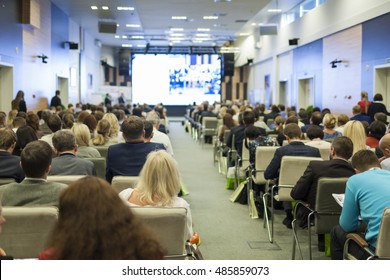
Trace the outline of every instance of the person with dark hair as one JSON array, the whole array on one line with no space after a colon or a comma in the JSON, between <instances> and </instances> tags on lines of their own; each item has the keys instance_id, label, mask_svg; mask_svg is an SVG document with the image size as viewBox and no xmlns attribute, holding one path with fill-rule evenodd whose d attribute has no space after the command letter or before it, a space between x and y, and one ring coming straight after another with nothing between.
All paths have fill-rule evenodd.
<instances>
[{"instance_id":1,"label":"person with dark hair","mask_svg":"<svg viewBox=\"0 0 390 280\"><path fill-rule=\"evenodd\" d=\"M16 135L16 139L17 139L15 148L13 152L14 155L20 156L22 151L28 143L32 142L33 141L38 140L38 138L34 130L34 129L27 125L22 127L21 127L17 130Z\"/></svg>"},{"instance_id":2,"label":"person with dark hair","mask_svg":"<svg viewBox=\"0 0 390 280\"><path fill-rule=\"evenodd\" d=\"M52 163L52 167L49 175L96 175L95 165L90 161L76 156L78 148L76 141L75 135L71 131L65 130L61 130L54 133L52 140L55 151L56 151L57 157L53 159Z\"/></svg>"},{"instance_id":3,"label":"person with dark hair","mask_svg":"<svg viewBox=\"0 0 390 280\"><path fill-rule=\"evenodd\" d=\"M310 126L315 125L319 126L322 130L323 128L323 126L321 125L323 117L321 113L322 112L316 111L315 112L313 108L313 112L310 119L310 124L306 125L301 127L301 131L304 133L308 131L307 130Z\"/></svg>"},{"instance_id":4,"label":"person with dark hair","mask_svg":"<svg viewBox=\"0 0 390 280\"><path fill-rule=\"evenodd\" d=\"M38 139L40 139L44 134L44 133L41 129L40 131L39 122L39 117L34 113L30 111L30 112L27 113L26 120L27 125L34 129L34 130L36 134Z\"/></svg>"},{"instance_id":5,"label":"person with dark hair","mask_svg":"<svg viewBox=\"0 0 390 280\"><path fill-rule=\"evenodd\" d=\"M264 122L267 123L268 119L276 119L277 116L280 116L279 112L280 113L279 109L276 105L272 105L271 108L271 112L265 115L264 118Z\"/></svg>"},{"instance_id":6,"label":"person with dark hair","mask_svg":"<svg viewBox=\"0 0 390 280\"><path fill-rule=\"evenodd\" d=\"M24 179L24 175L23 171L20 166L20 156L11 155L16 145L16 135L11 128L1 128L0 131L0 178L13 178L16 182L20 182Z\"/></svg>"},{"instance_id":7,"label":"person with dark hair","mask_svg":"<svg viewBox=\"0 0 390 280\"><path fill-rule=\"evenodd\" d=\"M311 141L305 143L306 145L318 148L331 148L331 143L323 140L324 136L324 133L322 129L318 126L312 126L310 127L309 127L306 134L307 136Z\"/></svg>"},{"instance_id":8,"label":"person with dark hair","mask_svg":"<svg viewBox=\"0 0 390 280\"><path fill-rule=\"evenodd\" d=\"M74 116L73 114L68 112L63 115L62 120L63 126L62 124L63 129L67 129L68 130L72 128L73 126L75 121Z\"/></svg>"},{"instance_id":9,"label":"person with dark hair","mask_svg":"<svg viewBox=\"0 0 390 280\"><path fill-rule=\"evenodd\" d=\"M163 259L164 253L163 249L139 218L134 215L131 210L119 197L111 185L99 178L87 176L71 184L60 196L58 221L49 237L47 249L39 254L39 259L44 260L114 260L144 260Z\"/></svg>"},{"instance_id":10,"label":"person with dark hair","mask_svg":"<svg viewBox=\"0 0 390 280\"><path fill-rule=\"evenodd\" d=\"M173 156L174 152L173 153L173 148L169 137L168 135L159 131L160 123L160 118L157 112L153 111L151 111L147 113L146 120L152 122L152 123L154 127L153 132L153 138L152 136L151 142L163 144L167 152Z\"/></svg>"},{"instance_id":11,"label":"person with dark hair","mask_svg":"<svg viewBox=\"0 0 390 280\"><path fill-rule=\"evenodd\" d=\"M370 248L375 251L379 228L384 209L390 206L390 189L388 183L390 179L390 172L382 169L377 157L371 150L360 150L353 155L352 160L352 165L357 174L349 178L346 185L345 196L342 210L338 226L334 227L331 232L331 242L330 244L331 258L335 260L339 260L343 259L343 250L347 234L351 232L357 232L361 223L364 222L367 226L364 238L369 244ZM359 246L352 244L349 252L359 259L367 259L369 256L367 252Z\"/></svg>"},{"instance_id":12,"label":"person with dark hair","mask_svg":"<svg viewBox=\"0 0 390 280\"><path fill-rule=\"evenodd\" d=\"M378 93L376 94L375 94L373 102L372 102L368 108L368 113L367 113L371 120L372 121L376 120L375 119L374 117L376 113L381 112L387 115L388 116L390 116L390 114L387 110L385 105L383 103L383 98L382 94Z\"/></svg>"},{"instance_id":13,"label":"person with dark hair","mask_svg":"<svg viewBox=\"0 0 390 280\"><path fill-rule=\"evenodd\" d=\"M0 114L0 128L5 128L6 126L6 113L1 111Z\"/></svg>"},{"instance_id":14,"label":"person with dark hair","mask_svg":"<svg viewBox=\"0 0 390 280\"><path fill-rule=\"evenodd\" d=\"M113 176L138 176L146 160L147 155L152 151L161 149L165 150L164 145L159 143L145 142L144 135L144 124L142 118L135 116L130 116L122 123L122 135L126 142L109 146L106 159L106 180L111 183Z\"/></svg>"},{"instance_id":15,"label":"person with dark hair","mask_svg":"<svg viewBox=\"0 0 390 280\"><path fill-rule=\"evenodd\" d=\"M12 123L12 130L16 133L19 128L25 126L26 124L26 120L24 118L20 117L15 117L15 118Z\"/></svg>"},{"instance_id":16,"label":"person with dark hair","mask_svg":"<svg viewBox=\"0 0 390 280\"><path fill-rule=\"evenodd\" d=\"M2 200L4 206L58 206L59 195L67 186L64 184L51 182L47 182L46 180L51 167L52 157L52 149L48 143L41 141L34 141L26 145L22 152L20 164L25 174L26 178L20 183L11 183L6 185L0 186L0 193L3 197Z\"/></svg>"},{"instance_id":17,"label":"person with dark hair","mask_svg":"<svg viewBox=\"0 0 390 280\"><path fill-rule=\"evenodd\" d=\"M344 133L344 127L346 123L350 120L348 116L344 114L340 114L339 116L338 114L337 121L337 127L335 129L342 134Z\"/></svg>"},{"instance_id":18,"label":"person with dark hair","mask_svg":"<svg viewBox=\"0 0 390 280\"><path fill-rule=\"evenodd\" d=\"M153 129L154 131L153 123L150 121L144 121L144 132L145 130L144 141L147 142L151 142L151 140L153 137Z\"/></svg>"},{"instance_id":19,"label":"person with dark hair","mask_svg":"<svg viewBox=\"0 0 390 280\"><path fill-rule=\"evenodd\" d=\"M219 129L218 136L220 141L223 142L224 142L225 131L229 131L234 127L236 126L231 114L229 113L225 113L222 120L222 124Z\"/></svg>"},{"instance_id":20,"label":"person with dark hair","mask_svg":"<svg viewBox=\"0 0 390 280\"><path fill-rule=\"evenodd\" d=\"M276 139L280 147L281 145L282 147L284 140L285 142L286 138L284 132L284 126L290 123L293 123L298 124L298 118L294 116L290 116L285 122L285 123L279 126L279 131L278 131ZM276 122L279 117L281 118L280 116L276 118ZM280 129L281 127L281 131Z\"/></svg>"},{"instance_id":21,"label":"person with dark hair","mask_svg":"<svg viewBox=\"0 0 390 280\"><path fill-rule=\"evenodd\" d=\"M26 103L24 99L24 92L21 90L19 90L14 100L12 100L11 104L12 110L16 110L20 112L27 112Z\"/></svg>"},{"instance_id":22,"label":"person with dark hair","mask_svg":"<svg viewBox=\"0 0 390 280\"><path fill-rule=\"evenodd\" d=\"M301 134L301 130L298 125L294 123L290 123L285 126L284 133L288 142L288 145L281 147L276 150L273 158L270 163L267 167L264 173L264 179L277 180L279 176L279 172L283 156L296 156L317 157L321 157L319 149L305 145L304 143L300 141ZM283 221L284 225L289 228L292 228L291 223L293 219L292 208L291 202L283 202L284 211L286 212L286 217Z\"/></svg>"},{"instance_id":23,"label":"person with dark hair","mask_svg":"<svg viewBox=\"0 0 390 280\"><path fill-rule=\"evenodd\" d=\"M90 114L85 118L83 123L88 127L91 137L92 138L94 137L97 126L97 122L96 119L94 115Z\"/></svg>"},{"instance_id":24,"label":"person with dark hair","mask_svg":"<svg viewBox=\"0 0 390 280\"><path fill-rule=\"evenodd\" d=\"M109 93L107 93L104 100L104 104L107 110L110 109L111 109L112 105L112 101L111 97Z\"/></svg>"},{"instance_id":25,"label":"person with dark hair","mask_svg":"<svg viewBox=\"0 0 390 280\"><path fill-rule=\"evenodd\" d=\"M242 147L245 136L245 129L249 126L250 126L254 125L255 121L255 114L251 111L245 111L241 113L240 113L242 120L243 123L238 126L231 128L228 138L226 143L229 148L233 148L233 144L237 152L237 153L241 158L242 154ZM259 128L263 136L266 136L266 132L264 128ZM234 137L234 144L233 141L233 135Z\"/></svg>"},{"instance_id":26,"label":"person with dark hair","mask_svg":"<svg viewBox=\"0 0 390 280\"><path fill-rule=\"evenodd\" d=\"M375 121L379 121L385 124L386 126L387 124L387 115L381 112L379 112L375 114L374 117Z\"/></svg>"},{"instance_id":27,"label":"person with dark hair","mask_svg":"<svg viewBox=\"0 0 390 280\"><path fill-rule=\"evenodd\" d=\"M386 126L383 122L379 121L375 121L371 123L368 128L368 135L366 139L366 145L370 147L371 148L376 148L379 144L380 139L386 134L386 130L387 130Z\"/></svg>"},{"instance_id":28,"label":"person with dark hair","mask_svg":"<svg viewBox=\"0 0 390 280\"><path fill-rule=\"evenodd\" d=\"M50 110L46 109L47 110L38 111L38 113L37 114L40 120L40 122L39 126L41 131L46 135L53 133L51 129L47 125L49 117L53 114L52 113Z\"/></svg>"},{"instance_id":29,"label":"person with dark hair","mask_svg":"<svg viewBox=\"0 0 390 280\"><path fill-rule=\"evenodd\" d=\"M321 177L339 178L340 177L350 177L356 173L348 161L351 158L353 149L353 142L347 137L341 136L334 139L331 145L330 160L320 161L311 161L303 174L291 191L291 197L295 200L300 200L306 203L311 209L315 209L317 186L318 182ZM310 212L306 207L298 207L296 219L297 218L301 227L307 227L307 217ZM323 235L319 240L319 249L324 249Z\"/></svg>"},{"instance_id":30,"label":"person with dark hair","mask_svg":"<svg viewBox=\"0 0 390 280\"><path fill-rule=\"evenodd\" d=\"M39 140L47 142L53 149L54 147L52 141L52 140L54 133L62 129L62 122L59 116L55 114L51 114L48 118L47 121L47 125L52 132L53 133L45 135Z\"/></svg>"},{"instance_id":31,"label":"person with dark hair","mask_svg":"<svg viewBox=\"0 0 390 280\"><path fill-rule=\"evenodd\" d=\"M58 90L55 91L55 96L52 97L49 108L54 107L61 106L62 109L62 102L60 96L60 91Z\"/></svg>"}]
</instances>

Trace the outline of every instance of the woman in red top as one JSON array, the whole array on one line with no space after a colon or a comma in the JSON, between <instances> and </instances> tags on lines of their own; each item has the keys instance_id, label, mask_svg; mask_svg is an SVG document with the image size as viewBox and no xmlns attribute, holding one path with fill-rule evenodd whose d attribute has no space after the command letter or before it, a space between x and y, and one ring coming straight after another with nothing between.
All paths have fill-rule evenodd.
<instances>
[{"instance_id":1,"label":"woman in red top","mask_svg":"<svg viewBox=\"0 0 390 280\"><path fill-rule=\"evenodd\" d=\"M361 101L358 102L358 104L361 108L361 113L367 115L368 111L368 107L369 107L371 103L368 99L368 93L366 91L362 91L361 94Z\"/></svg>"}]
</instances>

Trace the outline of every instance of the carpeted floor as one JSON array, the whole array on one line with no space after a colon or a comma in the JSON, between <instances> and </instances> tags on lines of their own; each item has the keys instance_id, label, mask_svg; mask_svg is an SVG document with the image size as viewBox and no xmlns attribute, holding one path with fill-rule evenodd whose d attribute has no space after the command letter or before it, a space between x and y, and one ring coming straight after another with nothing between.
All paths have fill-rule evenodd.
<instances>
[{"instance_id":1,"label":"carpeted floor","mask_svg":"<svg viewBox=\"0 0 390 280\"><path fill-rule=\"evenodd\" d=\"M291 259L292 245L292 231L286 228L281 222L285 216L280 212L275 218L275 240L272 245L268 240L268 235L261 219L251 219L249 215L248 206L228 201L232 191L225 189L226 177L218 173L217 165L214 165L212 157L213 152L211 144L202 144L193 140L190 134L186 132L181 122L172 121L170 125L170 138L173 146L175 159L179 162L182 179L190 194L184 197L190 204L194 226L194 230L199 233L202 241L201 250L205 259L219 260L230 259L247 259L286 260ZM305 258L308 258L307 233L301 230L300 238L304 244L302 248ZM322 253L316 250L316 239L313 235L313 259L329 259Z\"/></svg>"}]
</instances>

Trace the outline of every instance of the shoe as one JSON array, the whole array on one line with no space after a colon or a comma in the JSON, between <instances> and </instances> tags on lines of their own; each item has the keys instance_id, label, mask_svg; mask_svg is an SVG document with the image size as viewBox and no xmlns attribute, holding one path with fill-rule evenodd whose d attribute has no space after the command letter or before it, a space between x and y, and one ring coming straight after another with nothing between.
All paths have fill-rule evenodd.
<instances>
[{"instance_id":1,"label":"shoe","mask_svg":"<svg viewBox=\"0 0 390 280\"><path fill-rule=\"evenodd\" d=\"M292 229L292 219L291 219L287 217L283 220L282 224L283 223L287 228Z\"/></svg>"}]
</instances>

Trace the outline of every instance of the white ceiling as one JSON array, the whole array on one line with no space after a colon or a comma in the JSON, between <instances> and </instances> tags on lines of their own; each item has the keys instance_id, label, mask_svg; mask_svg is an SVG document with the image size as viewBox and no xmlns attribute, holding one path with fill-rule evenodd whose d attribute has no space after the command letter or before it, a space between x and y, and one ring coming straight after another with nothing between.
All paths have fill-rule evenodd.
<instances>
[{"instance_id":1,"label":"white ceiling","mask_svg":"<svg viewBox=\"0 0 390 280\"><path fill-rule=\"evenodd\" d=\"M93 36L101 41L104 45L120 47L124 44L131 44L134 48L139 45L164 46L171 44L181 46L222 46L226 41L235 40L239 33L250 31L251 22L268 22L270 15L265 12L263 8L274 7L278 1L262 0L50 0ZM115 34L98 33L98 21L111 22L119 25ZM279 0L278 6L288 9L302 1L296 0ZM129 6L134 7L134 11L118 11L117 6ZM219 18L215 20L205 20L202 16L211 16L219 13ZM171 16L186 16L188 20L172 20ZM140 24L138 28L126 27L126 24ZM183 31L171 31L171 28L183 28ZM198 31L198 28L209 28L211 31ZM181 38L180 43L173 42L173 38ZM101 6L108 6L110 10L102 10ZM144 36L144 38L135 39L130 36ZM92 5L98 6L98 10L91 10ZM207 38L200 42L199 38ZM174 32L177 36L171 36Z\"/></svg>"}]
</instances>

